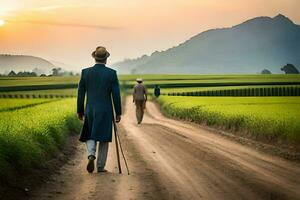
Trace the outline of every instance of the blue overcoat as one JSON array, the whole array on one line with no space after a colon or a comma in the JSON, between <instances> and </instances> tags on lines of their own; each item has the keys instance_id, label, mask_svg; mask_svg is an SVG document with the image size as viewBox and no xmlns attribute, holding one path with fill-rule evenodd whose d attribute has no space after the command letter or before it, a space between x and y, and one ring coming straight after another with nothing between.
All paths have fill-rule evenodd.
<instances>
[{"instance_id":1,"label":"blue overcoat","mask_svg":"<svg viewBox=\"0 0 300 200\"><path fill-rule=\"evenodd\" d=\"M83 142L90 139L103 142L112 142L112 128L113 112L113 108L112 103L114 106L116 116L117 115L121 115L121 101L119 85L118 78L115 70L107 67L103 64L95 64L94 66L82 70L81 78L79 84L78 88L77 107L77 113L84 113L84 121L79 140ZM86 105L84 108L85 96L87 97L86 101Z\"/></svg>"}]
</instances>

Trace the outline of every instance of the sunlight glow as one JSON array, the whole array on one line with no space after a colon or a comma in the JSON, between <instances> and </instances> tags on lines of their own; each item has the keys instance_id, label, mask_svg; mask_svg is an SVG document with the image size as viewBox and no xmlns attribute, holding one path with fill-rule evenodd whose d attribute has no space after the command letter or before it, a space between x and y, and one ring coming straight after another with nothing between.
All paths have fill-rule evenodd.
<instances>
[{"instance_id":1,"label":"sunlight glow","mask_svg":"<svg viewBox=\"0 0 300 200\"><path fill-rule=\"evenodd\" d=\"M5 24L5 20L1 19L0 20L0 26L3 26Z\"/></svg>"}]
</instances>

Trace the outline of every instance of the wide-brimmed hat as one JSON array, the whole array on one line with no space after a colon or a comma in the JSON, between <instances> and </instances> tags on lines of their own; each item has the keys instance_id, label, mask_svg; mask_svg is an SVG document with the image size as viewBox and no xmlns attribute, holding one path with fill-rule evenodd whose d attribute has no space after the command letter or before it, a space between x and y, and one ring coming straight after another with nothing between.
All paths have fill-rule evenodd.
<instances>
[{"instance_id":1,"label":"wide-brimmed hat","mask_svg":"<svg viewBox=\"0 0 300 200\"><path fill-rule=\"evenodd\" d=\"M139 82L143 82L143 79L141 78L137 78L136 81Z\"/></svg>"},{"instance_id":2,"label":"wide-brimmed hat","mask_svg":"<svg viewBox=\"0 0 300 200\"><path fill-rule=\"evenodd\" d=\"M105 47L100 46L99 45L93 53L92 52L92 57L98 60L103 60L109 57L110 55L110 54L106 49Z\"/></svg>"}]
</instances>

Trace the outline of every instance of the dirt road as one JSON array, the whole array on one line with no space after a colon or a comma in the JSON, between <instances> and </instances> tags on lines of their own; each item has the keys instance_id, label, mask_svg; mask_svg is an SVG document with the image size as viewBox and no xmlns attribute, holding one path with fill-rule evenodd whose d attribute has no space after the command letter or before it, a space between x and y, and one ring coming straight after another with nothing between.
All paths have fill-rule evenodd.
<instances>
[{"instance_id":1,"label":"dirt road","mask_svg":"<svg viewBox=\"0 0 300 200\"><path fill-rule=\"evenodd\" d=\"M194 125L166 118L162 115L154 104L150 102L147 105L147 111L142 125L136 125L134 106L129 98L125 108L125 113L119 126L122 141L131 172L129 176L125 174L119 175L116 166L114 144L111 144L107 166L109 173L103 174L89 174L85 171L86 163L85 145L79 144L74 159L71 160L38 191L31 194L31 199L81 199L102 199L106 200L115 199L135 199L139 200L148 199L223 199L300 199L300 165L277 157L271 156L235 142L212 132Z\"/></svg>"}]
</instances>

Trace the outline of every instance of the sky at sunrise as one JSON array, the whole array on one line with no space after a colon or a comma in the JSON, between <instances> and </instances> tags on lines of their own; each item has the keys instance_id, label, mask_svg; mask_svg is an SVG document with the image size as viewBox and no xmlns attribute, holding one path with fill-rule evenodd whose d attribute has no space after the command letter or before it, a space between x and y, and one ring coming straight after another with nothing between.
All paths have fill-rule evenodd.
<instances>
[{"instance_id":1,"label":"sky at sunrise","mask_svg":"<svg viewBox=\"0 0 300 200\"><path fill-rule=\"evenodd\" d=\"M145 54L149 55L156 50L164 50L174 46L205 30L216 28L229 27L258 16L268 16L273 17L280 13L290 18L295 24L300 24L300 0L163 0L157 1L137 0L48 0L0 0L0 53L35 55L53 61L57 61L73 66L75 70L94 64L90 53L99 45L106 46L111 54L109 64L128 58L134 58Z\"/></svg>"}]
</instances>

